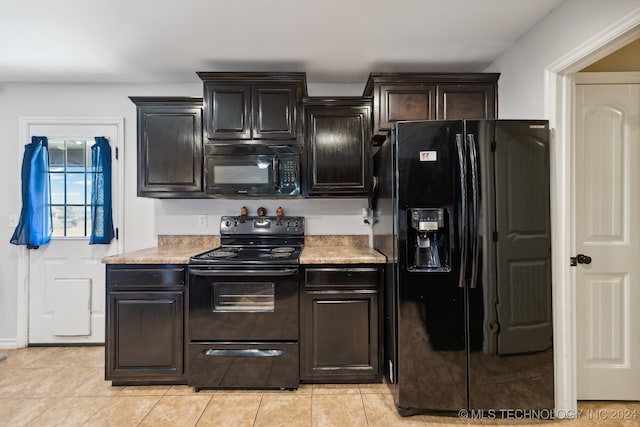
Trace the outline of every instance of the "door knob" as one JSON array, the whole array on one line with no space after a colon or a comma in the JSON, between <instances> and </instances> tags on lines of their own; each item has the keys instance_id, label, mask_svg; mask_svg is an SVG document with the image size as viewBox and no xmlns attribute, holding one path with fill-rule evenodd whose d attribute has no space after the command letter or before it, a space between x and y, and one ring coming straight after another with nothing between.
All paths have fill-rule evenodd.
<instances>
[{"instance_id":1,"label":"door knob","mask_svg":"<svg viewBox=\"0 0 640 427\"><path fill-rule=\"evenodd\" d=\"M575 266L578 264L589 264L592 262L592 258L590 256L582 254L579 254L575 257L571 257L571 266Z\"/></svg>"}]
</instances>

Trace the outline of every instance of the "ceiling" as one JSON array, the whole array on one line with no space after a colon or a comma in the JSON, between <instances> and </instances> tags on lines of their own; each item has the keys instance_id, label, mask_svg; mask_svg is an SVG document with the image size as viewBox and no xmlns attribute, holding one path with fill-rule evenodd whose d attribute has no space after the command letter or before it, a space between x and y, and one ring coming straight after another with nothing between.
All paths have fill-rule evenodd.
<instances>
[{"instance_id":1,"label":"ceiling","mask_svg":"<svg viewBox=\"0 0 640 427\"><path fill-rule=\"evenodd\" d=\"M104 0L100 2L81 0L2 0L0 7L0 82L199 82L194 71L307 71L307 81L314 83L363 83L372 71L480 72L508 49L533 26L560 4L562 0L209 0L180 0L169 2L154 0Z\"/></svg>"}]
</instances>

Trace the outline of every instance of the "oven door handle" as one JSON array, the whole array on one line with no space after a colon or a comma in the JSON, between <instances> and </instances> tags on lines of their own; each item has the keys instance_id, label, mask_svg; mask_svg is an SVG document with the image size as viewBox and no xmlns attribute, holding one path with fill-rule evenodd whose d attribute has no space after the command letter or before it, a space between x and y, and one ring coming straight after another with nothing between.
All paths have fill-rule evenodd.
<instances>
[{"instance_id":1,"label":"oven door handle","mask_svg":"<svg viewBox=\"0 0 640 427\"><path fill-rule=\"evenodd\" d=\"M208 349L201 352L206 356L215 357L276 357L281 356L285 353L283 350L273 349L263 349L265 350L257 349Z\"/></svg>"},{"instance_id":2,"label":"oven door handle","mask_svg":"<svg viewBox=\"0 0 640 427\"><path fill-rule=\"evenodd\" d=\"M263 270L256 269L252 270L222 270L200 269L190 269L189 273L195 276L205 276L214 277L223 276L230 277L254 275L263 276L289 276L297 274L298 270L296 269Z\"/></svg>"}]
</instances>

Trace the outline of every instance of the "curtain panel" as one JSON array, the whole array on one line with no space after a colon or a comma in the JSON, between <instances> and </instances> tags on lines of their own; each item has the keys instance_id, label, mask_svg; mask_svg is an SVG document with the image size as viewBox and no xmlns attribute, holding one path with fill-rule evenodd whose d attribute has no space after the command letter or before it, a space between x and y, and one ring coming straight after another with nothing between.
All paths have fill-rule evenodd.
<instances>
[{"instance_id":1,"label":"curtain panel","mask_svg":"<svg viewBox=\"0 0 640 427\"><path fill-rule=\"evenodd\" d=\"M89 244L109 244L115 236L114 232L112 212L111 148L106 137L95 137L95 143L91 148L93 181L92 186L91 211L91 230Z\"/></svg>"},{"instance_id":2,"label":"curtain panel","mask_svg":"<svg viewBox=\"0 0 640 427\"><path fill-rule=\"evenodd\" d=\"M48 142L47 137L33 136L30 144L25 145L21 174L22 188L22 208L19 222L11 238L10 243L18 245L25 245L30 249L36 249L41 245L49 243L53 232L52 221L51 200L49 174L49 165Z\"/></svg>"}]
</instances>

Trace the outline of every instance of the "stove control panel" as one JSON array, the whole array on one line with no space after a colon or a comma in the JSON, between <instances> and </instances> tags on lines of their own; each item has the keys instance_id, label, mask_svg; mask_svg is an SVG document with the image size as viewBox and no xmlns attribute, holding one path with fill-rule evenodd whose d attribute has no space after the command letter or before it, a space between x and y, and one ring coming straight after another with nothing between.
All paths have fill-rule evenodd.
<instances>
[{"instance_id":1,"label":"stove control panel","mask_svg":"<svg viewBox=\"0 0 640 427\"><path fill-rule=\"evenodd\" d=\"M292 217L258 216L254 217L250 216L221 216L220 231L221 235L271 235L278 236L282 235L293 236L304 236L304 217Z\"/></svg>"}]
</instances>

